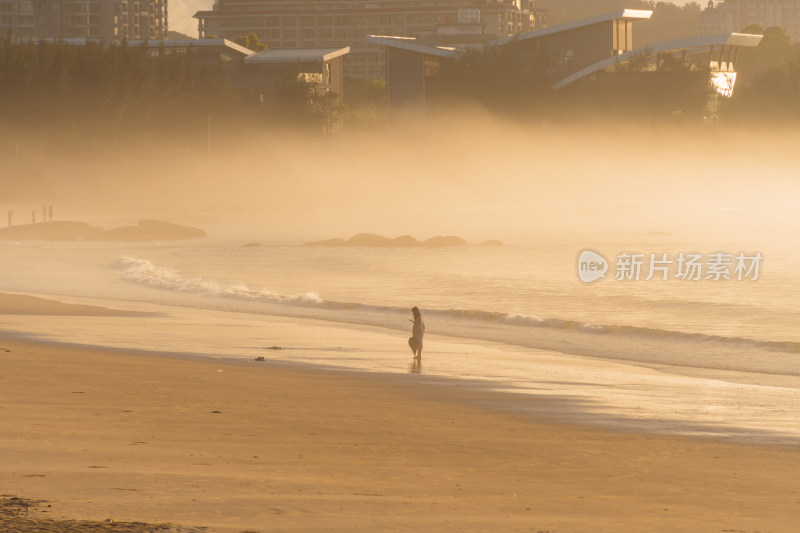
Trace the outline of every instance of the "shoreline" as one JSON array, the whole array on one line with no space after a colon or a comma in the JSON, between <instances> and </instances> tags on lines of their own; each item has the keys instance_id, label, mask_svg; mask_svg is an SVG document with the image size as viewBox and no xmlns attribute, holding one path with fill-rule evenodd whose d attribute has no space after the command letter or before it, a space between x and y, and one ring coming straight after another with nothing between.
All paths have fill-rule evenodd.
<instances>
[{"instance_id":1,"label":"shoreline","mask_svg":"<svg viewBox=\"0 0 800 533\"><path fill-rule=\"evenodd\" d=\"M775 386L759 384L751 374L730 373L731 380L685 368L571 355L502 343L428 334L426 355L419 366L411 361L395 331L379 326L344 324L317 319L186 308L131 302L67 298L65 303L50 299L63 297L12 295L0 293L0 310L9 300L26 302L29 297L37 302L38 312L19 315L6 314L0 334L46 348L50 347L171 358L180 361L208 361L254 369L273 366L358 376L362 373L387 382L417 380L429 385L491 392L496 395L486 404L505 411L549 419L561 423L593 426L608 430L708 438L748 443L796 446L800 441L798 387L785 386L787 376L779 376ZM541 408L540 399L557 401L558 408ZM48 303L52 304L53 313L46 312Z\"/></svg>"},{"instance_id":2,"label":"shoreline","mask_svg":"<svg viewBox=\"0 0 800 533\"><path fill-rule=\"evenodd\" d=\"M118 522L166 523L227 533L249 531L351 531L355 529L405 531L518 531L524 529L559 531L793 531L800 517L800 480L791 474L800 458L800 448L658 434L582 424L563 416L570 402L583 409L581 398L524 396L525 410L509 409L522 395L437 375L326 370L303 363L190 358L99 347L68 346L0 334L0 467L0 494L45 501L49 507L30 512L36 519L93 520L102 528ZM55 520L44 531L67 531Z\"/></svg>"},{"instance_id":3,"label":"shoreline","mask_svg":"<svg viewBox=\"0 0 800 533\"><path fill-rule=\"evenodd\" d=\"M800 440L774 431L764 430L760 436L736 432L735 426L716 428L710 423L684 421L676 428L645 427L637 421L618 414L597 412L585 399L577 396L546 394L532 395L512 384L467 377L454 377L413 371L411 365L405 373L357 369L339 366L279 359L256 360L185 352L171 352L142 349L119 348L44 339L38 336L0 329L0 342L26 344L42 350L78 350L102 355L120 355L156 359L166 359L178 362L208 362L225 367L229 366L261 372L284 369L295 372L319 373L336 377L373 380L390 386L401 385L439 389L444 395L448 391L473 393L468 403L484 408L555 424L593 429L615 433L640 434L653 434L671 437L709 440L713 442L727 442L745 445L770 446L800 449ZM629 366L660 372L658 366L641 363ZM703 379L715 379L699 373L676 374ZM606 360L615 364L620 361Z\"/></svg>"}]
</instances>

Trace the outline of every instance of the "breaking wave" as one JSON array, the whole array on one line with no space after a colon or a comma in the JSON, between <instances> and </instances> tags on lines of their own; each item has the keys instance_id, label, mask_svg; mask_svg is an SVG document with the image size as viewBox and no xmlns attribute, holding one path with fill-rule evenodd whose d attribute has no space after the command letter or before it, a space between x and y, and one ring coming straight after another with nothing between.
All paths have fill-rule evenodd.
<instances>
[{"instance_id":1,"label":"breaking wave","mask_svg":"<svg viewBox=\"0 0 800 533\"><path fill-rule=\"evenodd\" d=\"M147 260L128 257L121 257L115 262L115 266L125 270L122 278L136 283L162 289L208 296L269 303L313 304L323 302L317 294L312 292L289 296L284 296L262 288L253 288L243 284L228 284L207 280L201 277L186 277L173 269L157 266Z\"/></svg>"},{"instance_id":2,"label":"breaking wave","mask_svg":"<svg viewBox=\"0 0 800 533\"><path fill-rule=\"evenodd\" d=\"M407 307L385 306L323 300L315 291L291 295L282 295L264 288L254 288L242 283L223 283L198 277L187 277L175 270L155 265L147 260L129 257L120 257L115 263L115 267L124 269L123 278L135 283L161 289L204 296L270 304L284 304L309 308L335 310L343 312L329 318L343 322L365 323L393 327L398 316L408 314ZM800 354L800 342L764 341L741 337L715 335L626 325L614 325L592 324L557 318L544 318L533 315L476 310L450 309L446 310L426 309L425 316L431 318L436 317L440 323L450 322L461 324L473 322L488 323L525 328L539 328L595 335L615 335L633 338L648 338L654 340L703 342L742 346L749 346ZM437 330L446 333L444 326Z\"/></svg>"}]
</instances>

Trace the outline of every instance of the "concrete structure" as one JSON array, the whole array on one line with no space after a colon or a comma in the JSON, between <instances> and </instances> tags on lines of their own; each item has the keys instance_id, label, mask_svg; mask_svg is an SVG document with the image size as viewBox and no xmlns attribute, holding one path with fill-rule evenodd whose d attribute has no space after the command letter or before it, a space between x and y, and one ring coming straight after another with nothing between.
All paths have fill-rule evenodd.
<instances>
[{"instance_id":1,"label":"concrete structure","mask_svg":"<svg viewBox=\"0 0 800 533\"><path fill-rule=\"evenodd\" d=\"M740 47L756 47L763 36L731 33L682 39L656 44L637 50L633 50L632 25L634 21L650 19L651 10L625 10L526 33L515 37L496 40L488 45L494 47L503 47L516 58L520 69L533 58L547 58L546 74L553 89L557 90L602 71L612 71L627 63L636 60L655 70L666 55L679 55L683 61L704 62L711 72L711 84L722 96L731 96L736 76L735 66ZM384 47L386 51L388 104L391 117L424 114L427 101L427 89L431 78L437 75L442 61L453 61L466 52L468 46L445 45L434 41L415 38L373 35L369 37L370 42Z\"/></svg>"},{"instance_id":2,"label":"concrete structure","mask_svg":"<svg viewBox=\"0 0 800 533\"><path fill-rule=\"evenodd\" d=\"M368 42L367 35L374 34L409 36L423 36L436 34L439 27L457 25L467 16L473 24L478 23L483 42L512 35L534 28L537 20L542 20L546 12L534 10L533 0L351 0L344 2L330 0L215 0L212 10L197 12L199 37L214 36L234 39L238 36L253 33L271 49L304 47L319 48L350 46L352 53L345 58L343 66L345 76L364 78L384 78L386 70L385 61L379 47Z\"/></svg>"},{"instance_id":3,"label":"concrete structure","mask_svg":"<svg viewBox=\"0 0 800 533\"><path fill-rule=\"evenodd\" d=\"M511 38L500 39L493 42L490 46L511 46L546 55L549 64L548 75L553 84L595 63L633 50L633 22L648 20L652 17L652 11L625 9L619 11L533 31Z\"/></svg>"},{"instance_id":4,"label":"concrete structure","mask_svg":"<svg viewBox=\"0 0 800 533\"><path fill-rule=\"evenodd\" d=\"M796 42L800 41L800 0L728 0L714 4L713 0L709 0L707 8L701 13L701 17L698 23L698 33L702 35L709 35L739 32L750 25L758 25L764 28L775 26L782 26L792 41Z\"/></svg>"},{"instance_id":5,"label":"concrete structure","mask_svg":"<svg viewBox=\"0 0 800 533\"><path fill-rule=\"evenodd\" d=\"M632 50L632 24L636 21L650 19L652 11L625 9L617 12L494 40L487 46L508 48L520 56L520 65L536 57L546 56L549 65L547 74L553 85L581 70L606 59L616 57ZM371 43L383 46L386 50L388 99L390 114L423 112L426 104L426 92L429 79L438 74L441 60L452 60L464 53L469 45L443 44L437 40L391 36L371 35L368 39Z\"/></svg>"},{"instance_id":6,"label":"concrete structure","mask_svg":"<svg viewBox=\"0 0 800 533\"><path fill-rule=\"evenodd\" d=\"M712 73L732 73L731 79L735 80L735 67L740 47L756 47L762 39L761 35L730 33L711 36L701 36L681 39L660 43L643 48L626 52L617 56L603 60L586 67L554 84L553 88L557 90L595 73L616 68L635 59L649 61L655 71L660 63L666 55L680 55L684 63L691 56L701 55L700 61L704 62Z\"/></svg>"},{"instance_id":7,"label":"concrete structure","mask_svg":"<svg viewBox=\"0 0 800 533\"><path fill-rule=\"evenodd\" d=\"M165 37L168 29L168 17L167 0L0 0L0 35L10 34L15 38L27 39L38 38L71 39L89 39L107 42L118 42L124 39L135 40L161 39Z\"/></svg>"},{"instance_id":8,"label":"concrete structure","mask_svg":"<svg viewBox=\"0 0 800 533\"><path fill-rule=\"evenodd\" d=\"M413 116L424 113L427 101L427 87L429 78L439 74L439 60L453 60L463 53L464 49L435 43L415 38L391 36L369 36L369 42L385 47L387 70L386 74L388 110L393 119L398 119L399 115L406 114Z\"/></svg>"},{"instance_id":9,"label":"concrete structure","mask_svg":"<svg viewBox=\"0 0 800 533\"><path fill-rule=\"evenodd\" d=\"M342 103L343 87L343 77L342 60L349 52L349 47L336 48L306 49L278 49L262 51L244 58L244 69L236 83L240 88L253 90L259 93L259 98L265 107L272 108L277 86L289 80L303 81L308 84L318 105L319 110L325 117L324 127L326 134L343 128L343 116L334 109Z\"/></svg>"},{"instance_id":10,"label":"concrete structure","mask_svg":"<svg viewBox=\"0 0 800 533\"><path fill-rule=\"evenodd\" d=\"M191 49L196 51L201 62L215 63L221 60L224 63L240 63L246 58L254 54L252 50L225 39L213 39L193 40L186 39L184 40L142 41L130 41L129 46L147 46L151 56L181 54L185 54Z\"/></svg>"},{"instance_id":11,"label":"concrete structure","mask_svg":"<svg viewBox=\"0 0 800 533\"><path fill-rule=\"evenodd\" d=\"M157 40L165 38L168 30L168 0L100 0L99 2L108 13L109 9L106 7L109 3L114 5L113 17L110 17L114 30L113 41L119 41L123 39Z\"/></svg>"},{"instance_id":12,"label":"concrete structure","mask_svg":"<svg viewBox=\"0 0 800 533\"><path fill-rule=\"evenodd\" d=\"M282 49L268 50L258 53L225 39L202 39L198 40L171 40L142 42L134 41L128 44L132 46L146 46L151 56L179 54L185 54L191 49L197 53L200 61L215 64L221 61L225 65L227 74L233 86L241 90L255 93L266 108L271 106L273 93L279 84L287 80L287 74L293 80L307 82L316 96L332 95L333 103L341 102L343 91L343 77L342 60L349 52L349 48L299 49Z\"/></svg>"},{"instance_id":13,"label":"concrete structure","mask_svg":"<svg viewBox=\"0 0 800 533\"><path fill-rule=\"evenodd\" d=\"M332 93L336 95L341 95L343 91L343 76L342 61L344 56L349 53L349 47L337 48L305 49L284 49L266 50L252 55L244 59L248 79L239 83L243 86L247 86L247 80L254 80L254 87L264 87L266 83L274 82L276 74L282 74L289 70L304 81L312 83L314 92L318 95Z\"/></svg>"}]
</instances>

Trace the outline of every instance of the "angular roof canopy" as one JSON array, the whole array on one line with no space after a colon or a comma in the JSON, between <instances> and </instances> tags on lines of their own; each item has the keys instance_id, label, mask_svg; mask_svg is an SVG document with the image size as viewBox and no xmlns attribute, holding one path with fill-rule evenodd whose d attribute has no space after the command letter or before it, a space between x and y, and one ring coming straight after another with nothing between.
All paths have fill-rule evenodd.
<instances>
[{"instance_id":1,"label":"angular roof canopy","mask_svg":"<svg viewBox=\"0 0 800 533\"><path fill-rule=\"evenodd\" d=\"M250 64L298 63L321 62L327 61L344 55L350 52L350 46L338 48L334 47L328 48L293 48L271 49L256 53L245 59L245 63Z\"/></svg>"},{"instance_id":2,"label":"angular roof canopy","mask_svg":"<svg viewBox=\"0 0 800 533\"><path fill-rule=\"evenodd\" d=\"M763 37L763 35L732 33L700 36L667 41L623 53L593 64L567 77L553 85L553 89L557 90L580 79L619 63L623 63L631 60L636 57L644 58L651 57L657 54L693 50L699 51L716 46L747 47L757 47Z\"/></svg>"},{"instance_id":3,"label":"angular roof canopy","mask_svg":"<svg viewBox=\"0 0 800 533\"><path fill-rule=\"evenodd\" d=\"M174 48L209 48L222 47L239 53L244 56L249 56L255 53L253 51L229 40L220 38L213 39L173 39L151 40L134 40L126 41L127 46L132 47L145 46L149 48L158 48L163 47L167 49ZM36 37L32 38L13 38L14 44L25 43L34 43L32 44L44 43L63 44L73 46L84 46L88 44L94 44L107 45L102 39L88 38L49 38ZM123 42L112 42L107 46L122 46Z\"/></svg>"},{"instance_id":4,"label":"angular roof canopy","mask_svg":"<svg viewBox=\"0 0 800 533\"><path fill-rule=\"evenodd\" d=\"M649 10L622 9L618 11L529 32L518 35L495 40L488 43L489 47L506 45L516 41L532 39L555 33L615 20L624 20L629 21L650 19L653 12ZM445 58L454 58L466 51L464 47L442 45L438 43L418 38L410 37L374 35L369 35L367 39L370 43L422 53Z\"/></svg>"},{"instance_id":5,"label":"angular roof canopy","mask_svg":"<svg viewBox=\"0 0 800 533\"><path fill-rule=\"evenodd\" d=\"M251 50L227 39L217 38L213 39L177 39L151 40L147 41L141 40L127 42L129 46L138 46L145 45L151 48L158 48L162 46L166 48L186 48L190 47L197 48L203 48L224 47L248 57L255 53Z\"/></svg>"},{"instance_id":6,"label":"angular roof canopy","mask_svg":"<svg viewBox=\"0 0 800 533\"><path fill-rule=\"evenodd\" d=\"M368 42L379 45L411 51L444 58L454 58L463 53L463 49L453 46L448 46L413 37L390 36L370 35L367 38Z\"/></svg>"},{"instance_id":7,"label":"angular roof canopy","mask_svg":"<svg viewBox=\"0 0 800 533\"><path fill-rule=\"evenodd\" d=\"M554 26L532 31L525 33L496 40L490 43L491 46L496 46L508 44L514 41L532 39L551 34L583 27L595 24L617 20L635 21L638 20L647 20L652 17L653 11L647 10L625 9L584 19L577 20Z\"/></svg>"}]
</instances>

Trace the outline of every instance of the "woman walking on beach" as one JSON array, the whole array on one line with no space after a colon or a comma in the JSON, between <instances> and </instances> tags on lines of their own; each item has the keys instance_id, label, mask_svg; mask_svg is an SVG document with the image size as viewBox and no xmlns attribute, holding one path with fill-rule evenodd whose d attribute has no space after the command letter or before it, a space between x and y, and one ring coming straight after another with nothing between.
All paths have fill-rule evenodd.
<instances>
[{"instance_id":1,"label":"woman walking on beach","mask_svg":"<svg viewBox=\"0 0 800 533\"><path fill-rule=\"evenodd\" d=\"M415 359L421 359L421 355L423 346L423 338L425 331L425 326L420 311L415 305L412 309L413 319L412 337L409 340L409 345L411 348Z\"/></svg>"}]
</instances>

